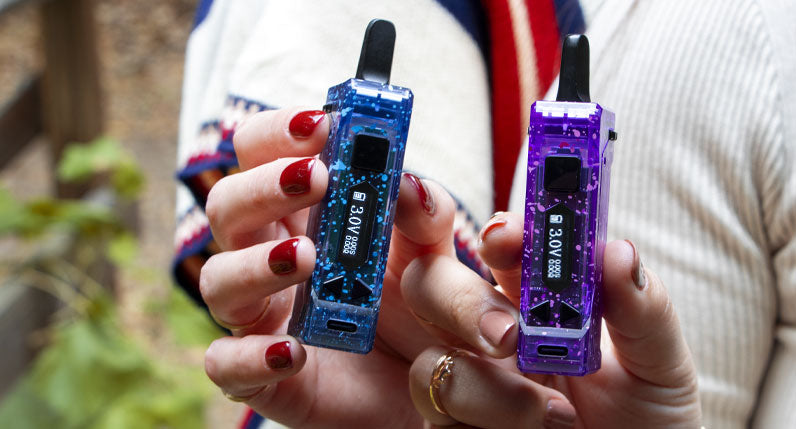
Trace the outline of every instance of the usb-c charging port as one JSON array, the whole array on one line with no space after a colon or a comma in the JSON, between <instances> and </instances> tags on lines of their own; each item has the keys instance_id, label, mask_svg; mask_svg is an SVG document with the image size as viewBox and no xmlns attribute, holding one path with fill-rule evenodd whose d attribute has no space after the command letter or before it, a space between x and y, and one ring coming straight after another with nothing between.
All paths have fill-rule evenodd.
<instances>
[{"instance_id":1,"label":"usb-c charging port","mask_svg":"<svg viewBox=\"0 0 796 429\"><path fill-rule=\"evenodd\" d=\"M352 333L357 331L357 325L353 323L337 320L331 319L327 321L327 328L331 330L343 331Z\"/></svg>"},{"instance_id":2,"label":"usb-c charging port","mask_svg":"<svg viewBox=\"0 0 796 429\"><path fill-rule=\"evenodd\" d=\"M568 349L562 346L546 345L539 345L537 348L537 354L541 356L554 357L566 357L568 353Z\"/></svg>"}]
</instances>

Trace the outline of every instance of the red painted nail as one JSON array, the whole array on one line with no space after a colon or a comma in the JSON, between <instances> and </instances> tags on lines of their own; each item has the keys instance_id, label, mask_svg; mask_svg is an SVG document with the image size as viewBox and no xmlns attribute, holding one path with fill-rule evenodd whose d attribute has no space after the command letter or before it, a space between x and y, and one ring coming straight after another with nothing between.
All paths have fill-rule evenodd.
<instances>
[{"instance_id":1,"label":"red painted nail","mask_svg":"<svg viewBox=\"0 0 796 429\"><path fill-rule=\"evenodd\" d=\"M646 287L647 281L643 264L640 259L640 257L635 245L632 241L626 239L625 241L632 247L634 255L633 256L633 261L631 269L631 277L637 289L642 290Z\"/></svg>"},{"instance_id":2,"label":"red painted nail","mask_svg":"<svg viewBox=\"0 0 796 429\"><path fill-rule=\"evenodd\" d=\"M428 215L434 215L436 210L436 205L431 193L430 193L421 179L410 173L404 173L404 176L408 179L410 184L416 189L423 209Z\"/></svg>"},{"instance_id":3,"label":"red painted nail","mask_svg":"<svg viewBox=\"0 0 796 429\"><path fill-rule=\"evenodd\" d=\"M273 370L283 370L292 368L293 364L292 360L290 342L288 341L282 341L274 344L268 347L265 354L268 367Z\"/></svg>"},{"instance_id":4,"label":"red painted nail","mask_svg":"<svg viewBox=\"0 0 796 429\"><path fill-rule=\"evenodd\" d=\"M315 162L315 158L307 158L292 163L285 168L280 177L280 185L284 193L288 195L299 195L307 193L310 189L311 173Z\"/></svg>"},{"instance_id":5,"label":"red painted nail","mask_svg":"<svg viewBox=\"0 0 796 429\"><path fill-rule=\"evenodd\" d=\"M503 212L497 212L492 215L487 223L483 228L479 236L479 244L483 242L483 241L489 233L498 228L506 225L507 223L506 219L499 217Z\"/></svg>"},{"instance_id":6,"label":"red painted nail","mask_svg":"<svg viewBox=\"0 0 796 429\"><path fill-rule=\"evenodd\" d=\"M296 249L299 242L299 238L293 238L282 242L273 248L270 253L268 259L269 266L273 273L279 275L285 275L290 274L296 271Z\"/></svg>"},{"instance_id":7,"label":"red painted nail","mask_svg":"<svg viewBox=\"0 0 796 429\"><path fill-rule=\"evenodd\" d=\"M309 138L313 133L318 124L320 123L326 113L319 110L311 110L309 111L304 111L297 114L292 118L289 124L289 130L290 134L297 138Z\"/></svg>"}]
</instances>

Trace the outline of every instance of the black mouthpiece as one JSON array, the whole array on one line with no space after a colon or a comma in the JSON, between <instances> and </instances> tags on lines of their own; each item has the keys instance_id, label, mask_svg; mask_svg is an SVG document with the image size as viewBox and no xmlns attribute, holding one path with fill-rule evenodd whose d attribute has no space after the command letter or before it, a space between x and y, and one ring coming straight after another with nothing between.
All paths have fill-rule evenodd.
<instances>
[{"instance_id":1,"label":"black mouthpiece","mask_svg":"<svg viewBox=\"0 0 796 429\"><path fill-rule=\"evenodd\" d=\"M562 49L559 86L556 101L582 102L590 102L589 83L589 43L587 37L581 34L570 34L565 38Z\"/></svg>"},{"instance_id":2,"label":"black mouthpiece","mask_svg":"<svg viewBox=\"0 0 796 429\"><path fill-rule=\"evenodd\" d=\"M365 33L358 66L355 78L378 82L382 84L389 84L396 33L394 25L390 21L379 19L374 19L369 23Z\"/></svg>"}]
</instances>

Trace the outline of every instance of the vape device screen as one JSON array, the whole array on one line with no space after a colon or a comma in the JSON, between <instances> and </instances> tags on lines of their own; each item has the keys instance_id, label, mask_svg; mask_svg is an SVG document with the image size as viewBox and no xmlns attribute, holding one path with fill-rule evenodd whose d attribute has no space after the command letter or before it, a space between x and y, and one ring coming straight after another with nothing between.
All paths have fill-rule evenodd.
<instances>
[{"instance_id":1,"label":"vape device screen","mask_svg":"<svg viewBox=\"0 0 796 429\"><path fill-rule=\"evenodd\" d=\"M562 155L552 155L545 158L544 177L544 186L546 190L553 192L558 192L573 193L579 191L580 179L580 173L581 163L580 159L574 156Z\"/></svg>"},{"instance_id":2,"label":"vape device screen","mask_svg":"<svg viewBox=\"0 0 796 429\"><path fill-rule=\"evenodd\" d=\"M389 140L379 137L363 134L357 134L354 139L353 150L351 162L351 167L376 172L383 172L386 168L389 152Z\"/></svg>"},{"instance_id":3,"label":"vape device screen","mask_svg":"<svg viewBox=\"0 0 796 429\"><path fill-rule=\"evenodd\" d=\"M544 243L543 280L547 288L555 292L560 292L571 284L571 270L574 212L562 204L558 204L546 211L545 216Z\"/></svg>"},{"instance_id":4,"label":"vape device screen","mask_svg":"<svg viewBox=\"0 0 796 429\"><path fill-rule=\"evenodd\" d=\"M366 182L362 182L350 188L344 213L344 228L338 248L337 260L350 269L364 264L367 260L375 213L375 203L378 196L377 190Z\"/></svg>"}]
</instances>

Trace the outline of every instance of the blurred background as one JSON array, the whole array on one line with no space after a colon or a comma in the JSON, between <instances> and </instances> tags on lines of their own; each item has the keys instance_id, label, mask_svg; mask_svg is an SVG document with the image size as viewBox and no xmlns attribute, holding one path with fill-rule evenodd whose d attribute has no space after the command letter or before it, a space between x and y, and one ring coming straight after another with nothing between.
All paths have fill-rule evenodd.
<instances>
[{"instance_id":1,"label":"blurred background","mask_svg":"<svg viewBox=\"0 0 796 429\"><path fill-rule=\"evenodd\" d=\"M203 350L220 333L204 313L171 283L170 268L173 246L176 140L185 45L193 22L197 0L49 0L0 0L0 428L130 428L234 427L244 414L240 405L226 401L203 373Z\"/></svg>"}]
</instances>

